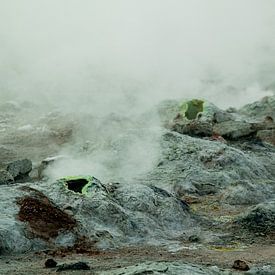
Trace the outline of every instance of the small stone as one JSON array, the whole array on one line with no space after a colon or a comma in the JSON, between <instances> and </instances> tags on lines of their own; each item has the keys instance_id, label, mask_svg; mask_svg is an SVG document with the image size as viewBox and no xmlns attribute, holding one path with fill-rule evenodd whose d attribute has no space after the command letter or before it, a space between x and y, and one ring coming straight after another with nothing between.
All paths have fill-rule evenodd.
<instances>
[{"instance_id":1,"label":"small stone","mask_svg":"<svg viewBox=\"0 0 275 275\"><path fill-rule=\"evenodd\" d=\"M57 266L57 262L53 259L47 259L45 263L45 268L55 268Z\"/></svg>"},{"instance_id":2,"label":"small stone","mask_svg":"<svg viewBox=\"0 0 275 275\"><path fill-rule=\"evenodd\" d=\"M196 235L192 235L187 239L191 242L199 242L200 240L200 238Z\"/></svg>"},{"instance_id":3,"label":"small stone","mask_svg":"<svg viewBox=\"0 0 275 275\"><path fill-rule=\"evenodd\" d=\"M90 270L90 268L87 263L83 262L76 262L78 263L68 264L64 264L58 267L59 268L55 271L59 272L69 270Z\"/></svg>"},{"instance_id":4,"label":"small stone","mask_svg":"<svg viewBox=\"0 0 275 275\"><path fill-rule=\"evenodd\" d=\"M241 260L235 260L233 265L232 268L238 270L242 271L246 271L250 270L250 269L246 262Z\"/></svg>"}]
</instances>

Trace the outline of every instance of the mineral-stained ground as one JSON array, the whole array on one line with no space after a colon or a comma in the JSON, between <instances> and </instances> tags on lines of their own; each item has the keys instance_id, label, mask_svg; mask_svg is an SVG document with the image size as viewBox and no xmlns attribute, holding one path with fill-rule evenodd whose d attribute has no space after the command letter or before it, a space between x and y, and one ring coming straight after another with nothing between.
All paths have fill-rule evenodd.
<instances>
[{"instance_id":1,"label":"mineral-stained ground","mask_svg":"<svg viewBox=\"0 0 275 275\"><path fill-rule=\"evenodd\" d=\"M210 103L199 100L161 102L152 113L160 119L157 134L148 121L152 114L148 113L132 118L114 115L101 118L85 114L53 112L33 117L34 112L41 113L40 106L25 103L3 102L0 109L0 274L51 274L57 271L67 274L238 274L275 274L275 95L237 109L222 110ZM139 150L130 140L139 140L139 135L143 138L157 135L159 152L151 168L132 177L124 178L119 166L128 163L120 161L133 145L132 152L138 156ZM68 159L59 152L69 151L83 161L93 155L98 156L101 151L109 152L109 158L106 164L106 173L100 179L92 170L86 175L74 175L69 168L63 178L55 179L51 176L56 167L66 167ZM80 138L84 125L89 125L91 132L96 133L90 141ZM45 268L46 259L53 259L58 263L55 267ZM137 170L146 163L145 159L135 165ZM88 265L90 270L70 270L74 267L83 268ZM121 132L121 135L111 136L113 132Z\"/></svg>"}]
</instances>

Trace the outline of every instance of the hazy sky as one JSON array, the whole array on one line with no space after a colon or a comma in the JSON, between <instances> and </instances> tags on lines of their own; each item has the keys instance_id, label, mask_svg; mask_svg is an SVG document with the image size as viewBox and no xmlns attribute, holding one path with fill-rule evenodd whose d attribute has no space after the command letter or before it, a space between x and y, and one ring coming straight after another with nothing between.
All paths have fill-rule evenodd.
<instances>
[{"instance_id":1,"label":"hazy sky","mask_svg":"<svg viewBox=\"0 0 275 275\"><path fill-rule=\"evenodd\" d=\"M85 99L95 102L100 108L114 103L125 102L125 97L133 97L143 105L149 105L164 98L201 96L216 101L221 105L235 104L236 94L240 97L239 103L247 102L261 96L266 85L273 81L275 69L274 61L275 53L275 0L97 0L0 0L0 92L4 95L21 96L27 99L38 99L51 102L58 99L67 104Z\"/></svg>"}]
</instances>

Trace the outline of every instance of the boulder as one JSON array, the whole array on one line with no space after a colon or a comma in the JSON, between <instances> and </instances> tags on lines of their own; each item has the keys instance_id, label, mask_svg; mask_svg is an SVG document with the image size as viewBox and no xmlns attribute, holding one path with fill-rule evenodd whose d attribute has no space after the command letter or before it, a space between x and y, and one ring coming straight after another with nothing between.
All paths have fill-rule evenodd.
<instances>
[{"instance_id":1,"label":"boulder","mask_svg":"<svg viewBox=\"0 0 275 275\"><path fill-rule=\"evenodd\" d=\"M14 183L14 179L13 177L8 171L4 170L0 170L0 185L2 185Z\"/></svg>"},{"instance_id":2,"label":"boulder","mask_svg":"<svg viewBox=\"0 0 275 275\"><path fill-rule=\"evenodd\" d=\"M195 120L190 120L192 121L182 119L182 117L178 117L171 126L171 130L175 131L182 134L186 134L192 136L212 136L213 134L213 126L211 122L207 121Z\"/></svg>"},{"instance_id":3,"label":"boulder","mask_svg":"<svg viewBox=\"0 0 275 275\"><path fill-rule=\"evenodd\" d=\"M147 174L139 180L142 182L155 185L182 196L189 193L202 195L217 193L230 186L235 187L236 182L246 181L257 186L259 182L268 182L274 180L273 164L271 160L275 158L275 152L269 149L262 147L258 147L258 152L246 152L219 141L213 141L202 139L167 131L162 137L161 142L161 151L158 165ZM272 190L272 185L266 185L263 190L267 193Z\"/></svg>"},{"instance_id":4,"label":"boulder","mask_svg":"<svg viewBox=\"0 0 275 275\"><path fill-rule=\"evenodd\" d=\"M221 201L227 203L231 205L255 205L268 200L272 198L275 191L275 180L259 180L259 182L252 183L249 181L242 180L235 183L222 190L222 196Z\"/></svg>"},{"instance_id":5,"label":"boulder","mask_svg":"<svg viewBox=\"0 0 275 275\"><path fill-rule=\"evenodd\" d=\"M257 233L268 234L274 234L275 232L275 200L271 200L271 201L259 204L256 206L251 208L244 214L240 216L236 219L236 223L242 227L243 228L251 232Z\"/></svg>"},{"instance_id":6,"label":"boulder","mask_svg":"<svg viewBox=\"0 0 275 275\"><path fill-rule=\"evenodd\" d=\"M213 127L213 132L225 138L226 139L235 140L239 139L243 137L246 137L256 132L256 130L252 128L252 124L248 122L244 121L240 121L228 120L230 121L226 121L219 123L215 124Z\"/></svg>"},{"instance_id":7,"label":"boulder","mask_svg":"<svg viewBox=\"0 0 275 275\"><path fill-rule=\"evenodd\" d=\"M191 136L206 137L216 135L221 136L228 140L237 140L241 138L251 139L249 138L259 139L274 144L274 133L275 125L274 121L275 109L275 97L268 97L260 101L246 106L238 111L233 112L230 110L224 111L220 109L213 104L196 99L179 104L179 111L170 124L168 128L182 134L186 134Z\"/></svg>"},{"instance_id":8,"label":"boulder","mask_svg":"<svg viewBox=\"0 0 275 275\"><path fill-rule=\"evenodd\" d=\"M268 97L264 97L262 100L254 102L254 103L243 106L240 110L238 110L239 113L249 117L258 117L262 118L268 116L275 118L275 96L266 96Z\"/></svg>"},{"instance_id":9,"label":"boulder","mask_svg":"<svg viewBox=\"0 0 275 275\"><path fill-rule=\"evenodd\" d=\"M7 170L13 177L15 181L23 181L29 180L29 173L31 172L32 168L32 162L28 159L24 159L20 160L17 160L8 164L7 166Z\"/></svg>"}]
</instances>

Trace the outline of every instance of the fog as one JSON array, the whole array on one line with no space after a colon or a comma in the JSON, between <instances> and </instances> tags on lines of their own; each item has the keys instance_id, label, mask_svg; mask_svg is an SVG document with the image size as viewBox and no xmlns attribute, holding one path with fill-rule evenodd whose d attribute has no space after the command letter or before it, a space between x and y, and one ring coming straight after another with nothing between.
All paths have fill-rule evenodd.
<instances>
[{"instance_id":1,"label":"fog","mask_svg":"<svg viewBox=\"0 0 275 275\"><path fill-rule=\"evenodd\" d=\"M240 106L272 93L275 87L274 77L275 69L275 0L269 0L97 0L84 0L80 1L66 0L0 0L0 100L30 101L40 105L45 113L57 108L67 113L83 113L105 118L111 113L130 118L149 112L156 104L165 99L200 97L211 101L221 107ZM118 156L107 147L88 156L84 162L82 157L76 160L74 150L66 147L59 153L70 155L72 159L52 172L55 177L69 172L87 173L90 168L103 178L109 168L105 160L116 157L116 175L134 177L134 168L140 167L139 173L147 171L157 158L157 136L158 118L153 115L141 126L152 130L153 134L137 136L133 134L123 147L123 156ZM126 137L132 128L122 123L110 126L109 131L94 135L95 126L83 119L81 135L75 138L76 144L88 140L92 141L116 139L125 131Z\"/></svg>"}]
</instances>

